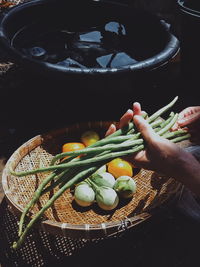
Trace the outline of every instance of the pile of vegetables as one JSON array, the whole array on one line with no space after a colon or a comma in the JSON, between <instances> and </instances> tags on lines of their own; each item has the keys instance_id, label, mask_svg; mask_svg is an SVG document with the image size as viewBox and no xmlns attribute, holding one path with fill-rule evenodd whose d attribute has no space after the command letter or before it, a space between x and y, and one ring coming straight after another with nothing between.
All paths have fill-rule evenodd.
<instances>
[{"instance_id":1,"label":"pile of vegetables","mask_svg":"<svg viewBox=\"0 0 200 267\"><path fill-rule=\"evenodd\" d=\"M133 122L130 122L127 126L100 140L97 140L88 146L80 150L65 152L56 155L52 160L48 167L39 168L22 172L16 172L10 168L10 172L11 174L19 177L42 172L51 172L39 185L31 200L24 209L20 219L18 233L19 237L18 241L13 243L13 248L15 249L19 248L24 241L28 233L34 224L40 219L42 219L44 213L66 190L83 181L79 186L87 188L88 192L92 190L96 193L91 195L87 202L92 202L95 196L100 207L105 208L105 207L102 203L102 196L112 205L117 205L118 197L116 197L116 191L120 192L120 187L127 182L125 178L124 178L115 185L115 190L108 186L102 186L101 190L92 179L87 179L92 175L100 168L112 160L121 157L129 155L142 150L145 148L145 143L140 133L135 127ZM144 117L147 121L158 134L170 140L175 143L184 140L189 139L190 135L183 129L172 132L170 130L178 118L178 113L171 112L164 121L160 116L161 116L174 105L178 98L176 96L169 104L163 107L152 115ZM30 210L37 202L40 197L47 192L48 192L58 186L58 189L40 210L35 214L33 216L25 226L25 219ZM76 196L78 200L79 193L77 190ZM111 195L110 192L111 189L113 190ZM133 187L134 192L134 184Z\"/></svg>"},{"instance_id":2,"label":"pile of vegetables","mask_svg":"<svg viewBox=\"0 0 200 267\"><path fill-rule=\"evenodd\" d=\"M74 192L74 198L77 204L83 207L87 207L92 205L96 201L99 207L104 210L112 210L116 208L119 202L119 196L126 198L131 198L136 191L136 184L132 177L123 175L119 177L115 180L114 176L109 173L105 171L101 173L96 173L83 181L76 186Z\"/></svg>"}]
</instances>

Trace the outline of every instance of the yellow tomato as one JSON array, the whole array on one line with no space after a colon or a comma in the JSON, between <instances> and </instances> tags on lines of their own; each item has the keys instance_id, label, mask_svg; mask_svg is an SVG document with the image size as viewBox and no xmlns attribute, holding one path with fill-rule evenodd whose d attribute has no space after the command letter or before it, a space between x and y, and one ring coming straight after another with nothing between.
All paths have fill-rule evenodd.
<instances>
[{"instance_id":1,"label":"yellow tomato","mask_svg":"<svg viewBox=\"0 0 200 267\"><path fill-rule=\"evenodd\" d=\"M133 168L132 164L127 161L124 160L120 158L117 158L111 161L107 164L108 170L108 172L112 174L115 178L117 178L121 176L128 176L132 177L133 175Z\"/></svg>"},{"instance_id":2,"label":"yellow tomato","mask_svg":"<svg viewBox=\"0 0 200 267\"><path fill-rule=\"evenodd\" d=\"M70 143L65 143L62 147L62 152L67 152L79 150L86 148L84 147L86 146L82 143L76 142L68 142ZM78 157L80 157L79 155ZM66 156L65 158L67 158Z\"/></svg>"},{"instance_id":3,"label":"yellow tomato","mask_svg":"<svg viewBox=\"0 0 200 267\"><path fill-rule=\"evenodd\" d=\"M83 142L85 146L89 146L97 142L100 138L98 134L94 131L87 131L83 133L81 137L82 144Z\"/></svg>"}]
</instances>

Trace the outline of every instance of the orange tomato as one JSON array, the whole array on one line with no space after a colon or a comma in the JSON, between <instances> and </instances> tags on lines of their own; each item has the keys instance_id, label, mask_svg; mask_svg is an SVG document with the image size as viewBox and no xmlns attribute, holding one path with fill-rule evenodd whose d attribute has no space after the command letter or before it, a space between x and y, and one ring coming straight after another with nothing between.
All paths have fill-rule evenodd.
<instances>
[{"instance_id":1,"label":"orange tomato","mask_svg":"<svg viewBox=\"0 0 200 267\"><path fill-rule=\"evenodd\" d=\"M133 175L133 165L127 161L120 158L115 158L117 159L114 159L107 164L108 170L108 172L114 176L116 178L121 177L119 176L124 176L124 175L132 177Z\"/></svg>"},{"instance_id":2,"label":"orange tomato","mask_svg":"<svg viewBox=\"0 0 200 267\"><path fill-rule=\"evenodd\" d=\"M82 143L76 142L68 142L70 143L65 143L62 147L62 152L67 152L79 150L86 148L84 147L86 146ZM80 157L79 155L78 157ZM67 158L66 156L65 158Z\"/></svg>"}]
</instances>

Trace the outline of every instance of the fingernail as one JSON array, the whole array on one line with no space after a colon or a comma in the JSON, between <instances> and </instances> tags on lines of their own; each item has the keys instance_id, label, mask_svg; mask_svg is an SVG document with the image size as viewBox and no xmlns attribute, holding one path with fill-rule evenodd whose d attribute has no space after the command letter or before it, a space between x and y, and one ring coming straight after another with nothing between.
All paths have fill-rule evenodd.
<instances>
[{"instance_id":1,"label":"fingernail","mask_svg":"<svg viewBox=\"0 0 200 267\"><path fill-rule=\"evenodd\" d=\"M179 126L180 125L186 122L188 120L184 119L182 119L178 121Z\"/></svg>"}]
</instances>

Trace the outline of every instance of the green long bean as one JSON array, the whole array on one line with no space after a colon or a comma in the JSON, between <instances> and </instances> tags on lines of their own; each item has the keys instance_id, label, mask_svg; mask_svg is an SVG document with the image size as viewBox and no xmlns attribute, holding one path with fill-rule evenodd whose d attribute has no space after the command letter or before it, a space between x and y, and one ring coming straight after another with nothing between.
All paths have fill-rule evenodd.
<instances>
[{"instance_id":1,"label":"green long bean","mask_svg":"<svg viewBox=\"0 0 200 267\"><path fill-rule=\"evenodd\" d=\"M22 229L25 217L32 206L37 202L39 198L43 188L53 179L58 175L55 173L53 173L51 174L44 179L38 187L35 192L34 195L31 200L26 206L24 209L20 218L19 225L18 235L20 236L22 232Z\"/></svg>"},{"instance_id":2,"label":"green long bean","mask_svg":"<svg viewBox=\"0 0 200 267\"><path fill-rule=\"evenodd\" d=\"M132 140L131 141L131 138L125 142L122 143L117 145L117 146L112 144L99 147L90 147L80 150L68 152L65 152L57 155L55 159L57 160L64 157L72 155L76 155L77 156L83 154L88 154L86 155L97 153L103 152L108 150L113 151L123 148L122 149L136 145L140 144L144 141L142 139Z\"/></svg>"},{"instance_id":3,"label":"green long bean","mask_svg":"<svg viewBox=\"0 0 200 267\"><path fill-rule=\"evenodd\" d=\"M170 132L167 132L164 134L162 136L167 139L174 138L180 135L183 135L189 133L185 130L182 129L174 131Z\"/></svg>"},{"instance_id":4,"label":"green long bean","mask_svg":"<svg viewBox=\"0 0 200 267\"><path fill-rule=\"evenodd\" d=\"M160 109L152 115L147 119L147 122L150 123L155 120L163 114L168 110L175 104L178 99L178 96L176 96L171 102L162 108Z\"/></svg>"},{"instance_id":5,"label":"green long bean","mask_svg":"<svg viewBox=\"0 0 200 267\"><path fill-rule=\"evenodd\" d=\"M178 113L177 113L173 116L172 117L168 124L166 125L161 129L157 132L157 134L162 135L172 128L173 124L174 125L178 118Z\"/></svg>"},{"instance_id":6,"label":"green long bean","mask_svg":"<svg viewBox=\"0 0 200 267\"><path fill-rule=\"evenodd\" d=\"M189 133L188 134L184 134L186 135L176 137L170 140L171 142L176 143L186 140L188 140L191 136Z\"/></svg>"}]
</instances>

